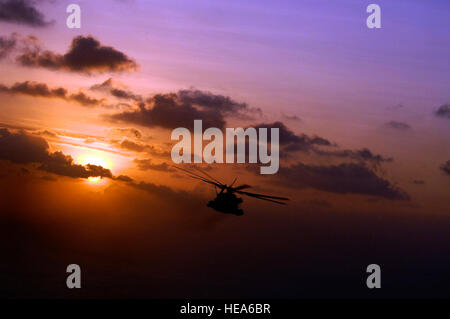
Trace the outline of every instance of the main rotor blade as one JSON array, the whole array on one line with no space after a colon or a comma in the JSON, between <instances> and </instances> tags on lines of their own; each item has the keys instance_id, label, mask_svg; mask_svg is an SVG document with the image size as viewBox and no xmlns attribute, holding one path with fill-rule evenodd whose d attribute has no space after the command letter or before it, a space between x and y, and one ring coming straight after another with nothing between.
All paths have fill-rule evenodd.
<instances>
[{"instance_id":1,"label":"main rotor blade","mask_svg":"<svg viewBox=\"0 0 450 319\"><path fill-rule=\"evenodd\" d=\"M186 173L196 176L200 178L206 179L206 178L196 173L186 169L179 167L173 165L174 168L184 171Z\"/></svg>"},{"instance_id":2,"label":"main rotor blade","mask_svg":"<svg viewBox=\"0 0 450 319\"><path fill-rule=\"evenodd\" d=\"M208 180L208 179L196 173L195 173L183 168L175 166L172 166L175 168L181 170L186 173L197 177L198 178L199 178L203 179Z\"/></svg>"},{"instance_id":3,"label":"main rotor blade","mask_svg":"<svg viewBox=\"0 0 450 319\"><path fill-rule=\"evenodd\" d=\"M235 192L246 195L253 197L268 198L280 200L289 200L288 198L273 196L261 194L247 192L239 191L239 190Z\"/></svg>"},{"instance_id":4,"label":"main rotor blade","mask_svg":"<svg viewBox=\"0 0 450 319\"><path fill-rule=\"evenodd\" d=\"M195 179L200 180L207 183L211 184L220 188L221 189L222 189L225 187L221 185L212 181L202 178L197 177L192 175L186 174L190 177Z\"/></svg>"},{"instance_id":5,"label":"main rotor blade","mask_svg":"<svg viewBox=\"0 0 450 319\"><path fill-rule=\"evenodd\" d=\"M231 188L233 186L237 179L237 176L233 181L230 186Z\"/></svg>"},{"instance_id":6,"label":"main rotor blade","mask_svg":"<svg viewBox=\"0 0 450 319\"><path fill-rule=\"evenodd\" d=\"M245 184L238 186L234 188L235 192L237 190L247 189L245 188L249 188L252 186Z\"/></svg>"},{"instance_id":7,"label":"main rotor blade","mask_svg":"<svg viewBox=\"0 0 450 319\"><path fill-rule=\"evenodd\" d=\"M210 179L220 184L222 184L222 183L210 175L204 171L199 169L200 168L195 167L193 168L202 173Z\"/></svg>"},{"instance_id":8,"label":"main rotor blade","mask_svg":"<svg viewBox=\"0 0 450 319\"><path fill-rule=\"evenodd\" d=\"M245 193L245 195L256 198L257 199L265 200L268 201L276 203L282 205L286 205L286 203L278 201L263 197L261 197L251 193L237 191L237 193Z\"/></svg>"},{"instance_id":9,"label":"main rotor blade","mask_svg":"<svg viewBox=\"0 0 450 319\"><path fill-rule=\"evenodd\" d=\"M222 189L224 188L224 185L223 185L207 179L200 175L194 173L182 168L176 166L172 166L175 168L183 171L187 175L192 178L197 179L202 181L216 186Z\"/></svg>"}]
</instances>

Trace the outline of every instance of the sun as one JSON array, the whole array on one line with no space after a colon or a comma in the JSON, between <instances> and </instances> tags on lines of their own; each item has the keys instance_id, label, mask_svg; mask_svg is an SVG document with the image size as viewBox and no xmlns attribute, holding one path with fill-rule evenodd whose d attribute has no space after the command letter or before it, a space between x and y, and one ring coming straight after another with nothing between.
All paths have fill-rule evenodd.
<instances>
[{"instance_id":1,"label":"sun","mask_svg":"<svg viewBox=\"0 0 450 319\"><path fill-rule=\"evenodd\" d=\"M100 182L102 178L99 176L95 177L91 176L92 177L88 177L88 181L91 183L96 183Z\"/></svg>"},{"instance_id":2,"label":"sun","mask_svg":"<svg viewBox=\"0 0 450 319\"><path fill-rule=\"evenodd\" d=\"M110 169L111 167L111 163L106 157L100 156L96 154L83 154L79 156L78 161L81 165L85 165L89 164L94 165L101 166L104 168ZM87 179L90 184L97 184L103 181L105 179L103 179L99 176L92 176Z\"/></svg>"}]
</instances>

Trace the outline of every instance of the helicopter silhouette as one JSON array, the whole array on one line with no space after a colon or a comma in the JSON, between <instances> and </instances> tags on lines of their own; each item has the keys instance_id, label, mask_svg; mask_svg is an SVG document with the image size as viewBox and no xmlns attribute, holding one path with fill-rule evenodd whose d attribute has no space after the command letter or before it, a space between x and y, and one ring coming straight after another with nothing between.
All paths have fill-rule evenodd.
<instances>
[{"instance_id":1,"label":"helicopter silhouette","mask_svg":"<svg viewBox=\"0 0 450 319\"><path fill-rule=\"evenodd\" d=\"M266 195L242 191L244 189L250 188L250 185L245 184L235 187L233 187L237 179L236 177L230 186L222 183L207 173L199 169L194 167L196 170L206 176L206 177L186 169L175 166L172 167L182 171L190 177L204 182L214 186L216 193L216 198L208 202L207 206L218 212L226 214L232 214L238 216L242 216L245 212L238 206L243 202L242 198L236 196L235 193L283 205L286 205L285 201L289 200L288 198L275 196Z\"/></svg>"}]
</instances>

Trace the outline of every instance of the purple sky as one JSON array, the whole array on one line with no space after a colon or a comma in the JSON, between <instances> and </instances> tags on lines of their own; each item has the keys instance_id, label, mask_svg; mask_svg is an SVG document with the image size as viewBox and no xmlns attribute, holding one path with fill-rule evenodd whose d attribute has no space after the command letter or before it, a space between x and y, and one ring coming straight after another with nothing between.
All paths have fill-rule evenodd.
<instances>
[{"instance_id":1,"label":"purple sky","mask_svg":"<svg viewBox=\"0 0 450 319\"><path fill-rule=\"evenodd\" d=\"M103 41L123 47L142 64L142 79L146 76L167 81L166 88L193 86L218 90L240 95L267 108L280 101L287 112L294 112L301 103L351 106L352 112L359 109L388 106L400 103L413 107L429 109L448 102L450 41L448 35L450 24L448 17L450 10L447 1L377 1L382 9L382 30L368 29L365 24L367 2L361 1L225 1L165 1L80 1L83 17L82 30L68 30L65 25L65 7L69 2L47 3L47 18L55 20L56 27L48 30L41 36L53 42L54 47L63 50L75 33L101 35ZM148 84L140 84L148 90Z\"/></svg>"}]
</instances>

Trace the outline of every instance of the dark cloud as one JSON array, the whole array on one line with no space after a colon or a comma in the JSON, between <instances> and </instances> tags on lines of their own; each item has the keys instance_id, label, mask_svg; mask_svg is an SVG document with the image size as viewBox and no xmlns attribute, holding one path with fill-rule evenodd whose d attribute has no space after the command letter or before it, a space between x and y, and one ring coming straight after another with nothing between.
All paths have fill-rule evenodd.
<instances>
[{"instance_id":1,"label":"dark cloud","mask_svg":"<svg viewBox=\"0 0 450 319\"><path fill-rule=\"evenodd\" d=\"M388 181L376 175L373 171L363 164L349 163L344 163L337 165L326 166L318 165L308 165L301 163L288 167L281 167L276 177L282 185L295 188L305 188L310 187L316 189L334 193L347 194L345 193L372 195L390 199L409 200L409 195L399 189Z\"/></svg>"},{"instance_id":2,"label":"dark cloud","mask_svg":"<svg viewBox=\"0 0 450 319\"><path fill-rule=\"evenodd\" d=\"M100 84L93 85L90 89L95 91L99 91L106 92L117 98L121 99L137 101L142 101L142 97L130 91L121 88L115 87L111 78Z\"/></svg>"},{"instance_id":3,"label":"dark cloud","mask_svg":"<svg viewBox=\"0 0 450 319\"><path fill-rule=\"evenodd\" d=\"M448 161L440 166L440 168L445 174L450 175L450 160L448 160Z\"/></svg>"},{"instance_id":4,"label":"dark cloud","mask_svg":"<svg viewBox=\"0 0 450 319\"><path fill-rule=\"evenodd\" d=\"M53 97L58 98L66 99L67 91L66 89L61 87L59 88L50 89L47 85L43 83L39 83L35 82L26 81L24 82L20 82L16 83L9 88L4 85L0 85L0 91L8 93L24 94L27 95L44 97L51 98Z\"/></svg>"},{"instance_id":5,"label":"dark cloud","mask_svg":"<svg viewBox=\"0 0 450 319\"><path fill-rule=\"evenodd\" d=\"M162 94L157 94L147 99L145 103L140 103L137 109L116 114L108 117L112 120L126 122L149 127L160 127L168 129L173 129L179 127L192 128L195 119L203 120L203 127L210 127L225 128L226 117L235 117L246 118L248 114L254 113L254 109L250 108L244 103L239 103L227 97L197 90L181 90L176 93Z\"/></svg>"},{"instance_id":6,"label":"dark cloud","mask_svg":"<svg viewBox=\"0 0 450 319\"><path fill-rule=\"evenodd\" d=\"M435 113L436 116L450 118L450 104L444 104L446 105L441 105Z\"/></svg>"},{"instance_id":7,"label":"dark cloud","mask_svg":"<svg viewBox=\"0 0 450 319\"><path fill-rule=\"evenodd\" d=\"M42 27L46 26L51 23L46 21L44 15L40 12L34 7L34 2L25 0L4 0L0 2L0 21L4 21L14 23L29 25L35 27Z\"/></svg>"},{"instance_id":8,"label":"dark cloud","mask_svg":"<svg viewBox=\"0 0 450 319\"><path fill-rule=\"evenodd\" d=\"M88 164L84 166L74 163L72 157L68 155L65 155L60 151L49 154L47 159L39 166L39 169L62 176L66 176L74 178L102 177L113 178L112 174L110 170L97 165Z\"/></svg>"},{"instance_id":9,"label":"dark cloud","mask_svg":"<svg viewBox=\"0 0 450 319\"><path fill-rule=\"evenodd\" d=\"M87 95L83 92L79 92L74 94L73 94L68 97L68 100L74 101L84 106L89 107L93 107L100 106L109 107L109 105L105 104L105 99L98 99L91 97Z\"/></svg>"},{"instance_id":10,"label":"dark cloud","mask_svg":"<svg viewBox=\"0 0 450 319\"><path fill-rule=\"evenodd\" d=\"M187 104L196 106L201 108L210 109L220 110L220 113L241 118L248 119L253 118L249 114L261 116L263 112L258 108L251 108L245 103L240 103L233 100L230 97L221 95L216 95L209 92L208 92L193 89L189 90L182 90L178 91L177 95L181 102Z\"/></svg>"},{"instance_id":11,"label":"dark cloud","mask_svg":"<svg viewBox=\"0 0 450 319\"><path fill-rule=\"evenodd\" d=\"M15 83L15 84L10 87L0 84L0 92L3 92L11 94L21 94L39 97L52 98L59 98L71 102L75 102L83 106L88 107L94 107L98 106L107 107L111 107L111 105L107 104L105 99L97 99L93 97L88 96L83 92L74 93L69 95L66 89L61 87L55 88L50 88L44 83L40 83L29 81Z\"/></svg>"},{"instance_id":12,"label":"dark cloud","mask_svg":"<svg viewBox=\"0 0 450 319\"><path fill-rule=\"evenodd\" d=\"M302 151L307 152L311 150L316 146L331 146L332 144L330 141L324 138L316 136L309 136L305 134L298 135L296 134L288 128L287 128L285 124L279 121L271 123L264 124L264 123L253 126L257 129L262 128L279 128L279 143L285 152ZM268 139L271 140L270 130L268 130Z\"/></svg>"},{"instance_id":13,"label":"dark cloud","mask_svg":"<svg viewBox=\"0 0 450 319\"><path fill-rule=\"evenodd\" d=\"M277 122L266 124L257 124L254 128L260 128L264 127L269 128L279 128L279 139L281 156L287 156L292 152L312 152L317 155L322 156L329 156L354 160L361 162L367 162L375 165L379 165L383 162L390 162L394 159L384 157L378 154L372 153L369 149L365 148L358 150L324 150L319 147L329 147L337 145L322 137L316 136L309 136L305 134L296 134L288 128L284 123L277 121ZM270 130L268 130L268 135L270 140Z\"/></svg>"},{"instance_id":14,"label":"dark cloud","mask_svg":"<svg viewBox=\"0 0 450 319\"><path fill-rule=\"evenodd\" d=\"M160 127L169 129L173 129L179 127L192 127L195 119L202 119L204 127L216 127L223 128L225 125L225 120L223 115L220 110L212 109L204 110L200 110L189 104L181 104L177 99L176 94L158 94L150 99L148 105L141 103L138 109L115 114L110 117L113 120L117 120L149 127Z\"/></svg>"},{"instance_id":15,"label":"dark cloud","mask_svg":"<svg viewBox=\"0 0 450 319\"><path fill-rule=\"evenodd\" d=\"M130 177L126 175L120 175L116 177L113 179L125 182L133 182L134 180Z\"/></svg>"},{"instance_id":16,"label":"dark cloud","mask_svg":"<svg viewBox=\"0 0 450 319\"><path fill-rule=\"evenodd\" d=\"M377 154L373 154L369 149L365 148L359 150L344 150L330 151L326 151L315 149L314 152L319 155L326 156L331 156L341 158L345 158L355 160L361 162L369 162L373 164L378 165L384 162L392 162L394 158L386 158L381 155Z\"/></svg>"},{"instance_id":17,"label":"dark cloud","mask_svg":"<svg viewBox=\"0 0 450 319\"><path fill-rule=\"evenodd\" d=\"M0 59L5 58L9 53L13 51L16 46L17 42L17 39L13 36L9 37L0 37Z\"/></svg>"},{"instance_id":18,"label":"dark cloud","mask_svg":"<svg viewBox=\"0 0 450 319\"><path fill-rule=\"evenodd\" d=\"M101 177L114 178L110 170L97 165L86 164L85 166L74 163L72 157L64 154L60 151L52 153L49 152L49 146L46 140L41 137L28 134L22 131L15 133L1 127L0 132L0 159L22 164L26 164L33 163L38 165L38 169L58 175L76 178Z\"/></svg>"},{"instance_id":19,"label":"dark cloud","mask_svg":"<svg viewBox=\"0 0 450 319\"><path fill-rule=\"evenodd\" d=\"M175 169L171 167L172 166L164 162L162 163L156 164L150 159L135 159L133 162L137 164L138 169L143 170L152 170L168 172L173 172L176 170Z\"/></svg>"},{"instance_id":20,"label":"dark cloud","mask_svg":"<svg viewBox=\"0 0 450 319\"><path fill-rule=\"evenodd\" d=\"M41 67L56 70L63 70L86 73L88 74L95 73L111 72L134 71L138 68L135 61L123 53L114 48L101 45L99 41L91 36L84 37L78 36L73 39L69 51L64 55L47 50L43 51L39 48L28 49L22 54L17 57L17 61L24 66L33 67Z\"/></svg>"},{"instance_id":21,"label":"dark cloud","mask_svg":"<svg viewBox=\"0 0 450 319\"><path fill-rule=\"evenodd\" d=\"M411 126L405 123L396 121L391 121L384 124L385 127L403 131L410 130L411 128Z\"/></svg>"},{"instance_id":22,"label":"dark cloud","mask_svg":"<svg viewBox=\"0 0 450 319\"><path fill-rule=\"evenodd\" d=\"M0 159L24 164L34 162L44 162L48 157L48 144L44 138L27 134L21 131L17 133L13 133L4 128L0 128Z\"/></svg>"}]
</instances>

